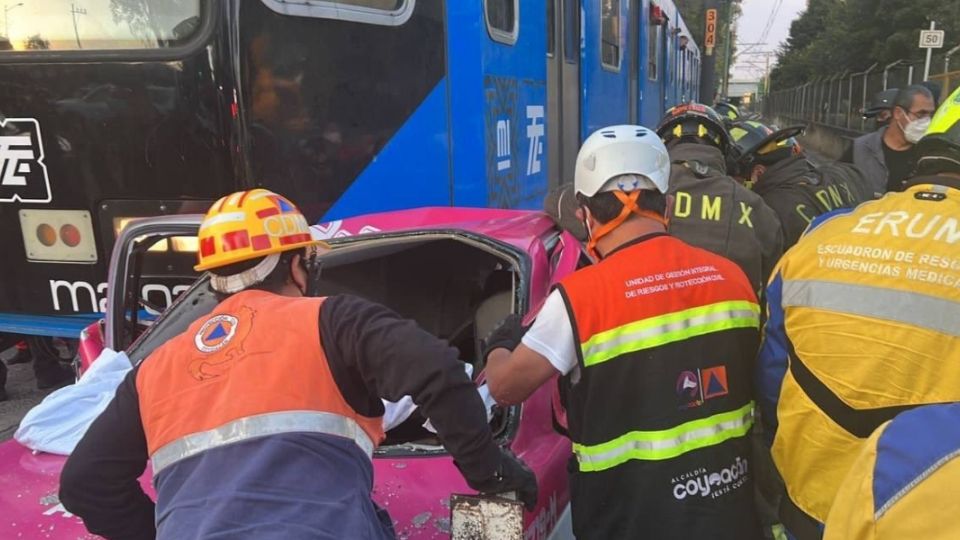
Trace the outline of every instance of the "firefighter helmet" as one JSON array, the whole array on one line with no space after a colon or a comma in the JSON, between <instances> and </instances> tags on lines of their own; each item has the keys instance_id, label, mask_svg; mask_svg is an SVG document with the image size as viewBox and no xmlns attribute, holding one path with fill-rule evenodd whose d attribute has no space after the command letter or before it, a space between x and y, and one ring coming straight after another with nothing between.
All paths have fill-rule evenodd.
<instances>
[{"instance_id":1,"label":"firefighter helmet","mask_svg":"<svg viewBox=\"0 0 960 540\"><path fill-rule=\"evenodd\" d=\"M669 109L656 128L657 133L666 144L674 140L699 140L707 142L717 147L726 155L729 149L730 137L722 117L711 108L705 105L691 102L679 105Z\"/></svg>"},{"instance_id":2,"label":"firefighter helmet","mask_svg":"<svg viewBox=\"0 0 960 540\"><path fill-rule=\"evenodd\" d=\"M738 168L742 171L756 164L771 165L792 156L801 154L804 150L795 138L803 133L804 126L793 126L776 131L759 122L753 121L743 121L733 125L730 130L732 141L732 156L737 164Z\"/></svg>"}]
</instances>

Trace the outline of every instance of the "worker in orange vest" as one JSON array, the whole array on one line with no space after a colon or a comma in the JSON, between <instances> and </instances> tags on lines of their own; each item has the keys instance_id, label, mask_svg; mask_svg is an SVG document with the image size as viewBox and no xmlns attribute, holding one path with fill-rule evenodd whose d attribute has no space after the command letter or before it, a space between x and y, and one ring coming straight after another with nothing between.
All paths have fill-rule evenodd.
<instances>
[{"instance_id":1,"label":"worker in orange vest","mask_svg":"<svg viewBox=\"0 0 960 540\"><path fill-rule=\"evenodd\" d=\"M759 342L759 307L750 281L734 262L688 244L666 233L666 217L670 157L658 134L640 126L615 126L601 129L586 140L576 159L574 189L589 238L587 249L599 261L563 279L547 299L527 332L516 317L506 319L486 340L487 380L493 397L506 405L521 402L542 384L559 375L575 457L570 465L573 530L578 539L669 538L753 539L761 536L753 505L750 434L754 411L751 367Z\"/></svg>"},{"instance_id":2,"label":"worker in orange vest","mask_svg":"<svg viewBox=\"0 0 960 540\"><path fill-rule=\"evenodd\" d=\"M274 539L325 538L378 539L395 537L390 517L372 501L373 451L383 439L381 398L396 401L408 394L423 408L470 486L488 494L515 490L530 508L538 496L534 475L521 461L494 443L480 397L464 370L455 349L381 305L354 296L304 297L317 271L317 245L301 212L285 198L262 188L223 196L209 211L199 230L199 271L210 271L209 286L223 298L219 305L155 351L131 371L104 412L97 418L68 460L61 477L60 500L69 511L81 517L90 532L112 538L263 538ZM157 492L156 507L137 482L149 459Z\"/></svg>"}]
</instances>

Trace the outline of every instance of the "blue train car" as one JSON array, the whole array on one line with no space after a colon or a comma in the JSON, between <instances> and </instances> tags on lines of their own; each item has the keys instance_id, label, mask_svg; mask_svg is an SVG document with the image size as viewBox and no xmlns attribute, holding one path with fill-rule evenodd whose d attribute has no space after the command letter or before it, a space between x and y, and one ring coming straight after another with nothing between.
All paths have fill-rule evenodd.
<instances>
[{"instance_id":1,"label":"blue train car","mask_svg":"<svg viewBox=\"0 0 960 540\"><path fill-rule=\"evenodd\" d=\"M257 186L272 188L296 201L312 221L328 221L365 213L429 205L538 208L549 186L570 179L579 142L602 125L633 122L652 126L668 106L698 96L699 51L671 0L105 0L85 3L82 10L58 0L15 4L6 13L5 36L0 36L0 162L0 248L8 258L0 270L0 332L72 337L105 307L108 257L119 231L134 217L200 211L224 192ZM161 246L145 256L143 296L154 309L168 304L191 278L196 243L184 239Z\"/></svg>"},{"instance_id":2,"label":"blue train car","mask_svg":"<svg viewBox=\"0 0 960 540\"><path fill-rule=\"evenodd\" d=\"M579 144L592 132L604 126L622 123L636 123L652 127L659 121L665 110L680 102L698 99L700 53L675 4L668 0L547 0L547 72L550 181L572 181L573 165ZM523 8L538 9L535 4Z\"/></svg>"}]
</instances>

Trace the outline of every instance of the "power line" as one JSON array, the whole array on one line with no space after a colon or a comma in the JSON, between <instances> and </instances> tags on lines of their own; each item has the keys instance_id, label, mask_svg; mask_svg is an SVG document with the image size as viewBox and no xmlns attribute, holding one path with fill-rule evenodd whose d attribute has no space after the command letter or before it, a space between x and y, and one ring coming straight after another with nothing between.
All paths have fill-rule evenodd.
<instances>
[{"instance_id":1,"label":"power line","mask_svg":"<svg viewBox=\"0 0 960 540\"><path fill-rule=\"evenodd\" d=\"M760 45L767 45L766 41L778 14L784 0L774 0L770 13L765 23L759 39L757 42L737 44L740 45L749 45L741 52L737 55L748 52Z\"/></svg>"},{"instance_id":2,"label":"power line","mask_svg":"<svg viewBox=\"0 0 960 540\"><path fill-rule=\"evenodd\" d=\"M778 14L783 4L783 0L775 0L772 7L770 14L765 25L759 41L765 43L767 39Z\"/></svg>"}]
</instances>

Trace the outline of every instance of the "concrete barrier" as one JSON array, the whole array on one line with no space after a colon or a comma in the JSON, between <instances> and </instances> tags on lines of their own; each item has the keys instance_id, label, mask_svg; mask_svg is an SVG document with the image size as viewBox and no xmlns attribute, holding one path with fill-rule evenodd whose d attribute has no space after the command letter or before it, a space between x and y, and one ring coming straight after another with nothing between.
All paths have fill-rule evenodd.
<instances>
[{"instance_id":1,"label":"concrete barrier","mask_svg":"<svg viewBox=\"0 0 960 540\"><path fill-rule=\"evenodd\" d=\"M800 143L822 156L834 160L839 160L844 153L852 146L853 140L862 135L859 131L845 129L814 122L806 121L788 117L781 116L768 119L772 123L782 128L794 125L806 125L807 129Z\"/></svg>"}]
</instances>

